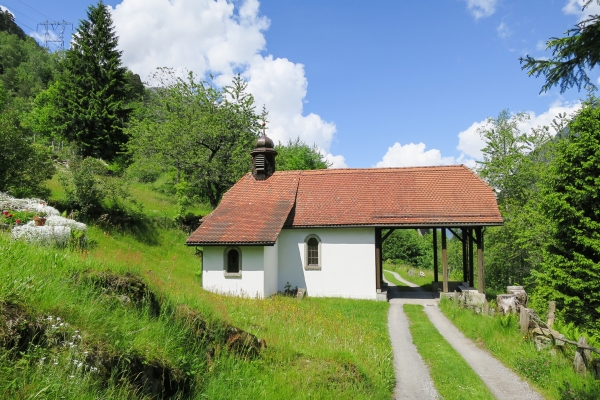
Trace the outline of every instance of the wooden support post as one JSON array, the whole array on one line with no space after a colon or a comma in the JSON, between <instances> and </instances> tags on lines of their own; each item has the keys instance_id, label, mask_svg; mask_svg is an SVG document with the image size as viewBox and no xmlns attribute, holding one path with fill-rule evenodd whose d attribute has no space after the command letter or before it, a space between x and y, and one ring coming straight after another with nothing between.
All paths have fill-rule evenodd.
<instances>
[{"instance_id":1,"label":"wooden support post","mask_svg":"<svg viewBox=\"0 0 600 400\"><path fill-rule=\"evenodd\" d=\"M476 230L477 236L477 254L478 276L478 293L485 293L484 266L484 259L483 261L484 253L484 244L482 228L477 226Z\"/></svg>"},{"instance_id":2,"label":"wooden support post","mask_svg":"<svg viewBox=\"0 0 600 400\"><path fill-rule=\"evenodd\" d=\"M468 274L468 241L466 233L465 227L461 228L462 241L462 245L463 267L463 282L467 282L469 277Z\"/></svg>"},{"instance_id":3,"label":"wooden support post","mask_svg":"<svg viewBox=\"0 0 600 400\"><path fill-rule=\"evenodd\" d=\"M381 293L382 269L382 264L381 266L382 258L382 228L375 228L375 258L376 280L376 287L377 293Z\"/></svg>"},{"instance_id":4,"label":"wooden support post","mask_svg":"<svg viewBox=\"0 0 600 400\"><path fill-rule=\"evenodd\" d=\"M443 292L446 293L448 292L448 268L447 245L447 235L446 228L442 228L442 257L443 279Z\"/></svg>"},{"instance_id":5,"label":"wooden support post","mask_svg":"<svg viewBox=\"0 0 600 400\"><path fill-rule=\"evenodd\" d=\"M432 234L433 232L433 258L434 278L434 282L438 282L438 273L439 275L438 268L438 259L437 238L437 228L434 228Z\"/></svg>"},{"instance_id":6,"label":"wooden support post","mask_svg":"<svg viewBox=\"0 0 600 400\"><path fill-rule=\"evenodd\" d=\"M469 279L468 279L470 287L474 287L474 258L473 237L473 229L469 229L468 231L469 251Z\"/></svg>"}]
</instances>

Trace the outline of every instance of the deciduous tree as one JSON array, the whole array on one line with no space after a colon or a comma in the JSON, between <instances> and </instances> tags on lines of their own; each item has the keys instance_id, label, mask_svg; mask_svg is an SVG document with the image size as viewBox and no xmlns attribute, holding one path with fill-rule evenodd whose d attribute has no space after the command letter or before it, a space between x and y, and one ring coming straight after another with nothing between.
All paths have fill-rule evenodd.
<instances>
[{"instance_id":1,"label":"deciduous tree","mask_svg":"<svg viewBox=\"0 0 600 400\"><path fill-rule=\"evenodd\" d=\"M315 145L309 146L298 138L294 141L290 140L285 145L280 143L275 148L278 153L276 162L277 170L304 170L325 169L331 166L331 165L325 158Z\"/></svg>"},{"instance_id":2,"label":"deciduous tree","mask_svg":"<svg viewBox=\"0 0 600 400\"><path fill-rule=\"evenodd\" d=\"M51 178L55 170L47 149L31 142L24 134L21 128L16 114L11 111L0 112L0 191L10 193L16 196L45 196L49 192L45 185L45 181Z\"/></svg>"},{"instance_id":3,"label":"deciduous tree","mask_svg":"<svg viewBox=\"0 0 600 400\"><path fill-rule=\"evenodd\" d=\"M478 130L487 145L482 150L484 155L483 160L479 165L478 172L492 187L496 192L499 208L504 220L504 226L489 229L486 235L486 280L489 286L500 288L513 283L525 284L530 281L531 270L539 266L543 259L543 252L549 236L549 223L543 211L541 190L544 176L548 174L548 166L552 153L552 131L557 132L562 129L565 115L554 121L553 127L543 127L535 128L530 132L521 132L520 125L528 119L527 114L521 113L512 115L505 109L494 119L488 119L488 125Z\"/></svg>"},{"instance_id":4,"label":"deciduous tree","mask_svg":"<svg viewBox=\"0 0 600 400\"><path fill-rule=\"evenodd\" d=\"M198 81L191 72L186 78L177 77L172 70L161 68L153 78L161 84L152 91L149 110L144 119L133 121L127 131L131 138L128 148L134 159L134 168L155 170L159 167L165 169L172 168L175 172L175 183L181 196L197 196L208 200L212 206L216 207L222 196L251 166L250 152L260 129L257 116L254 111L254 98L246 90L246 84L240 76L235 77L231 85L220 88L210 82Z\"/></svg>"}]
</instances>

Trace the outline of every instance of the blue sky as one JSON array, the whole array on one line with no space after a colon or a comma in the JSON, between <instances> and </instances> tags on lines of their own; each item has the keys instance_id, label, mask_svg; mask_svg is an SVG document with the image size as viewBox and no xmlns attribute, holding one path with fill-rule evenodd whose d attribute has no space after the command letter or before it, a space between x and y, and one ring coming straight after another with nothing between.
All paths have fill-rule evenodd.
<instances>
[{"instance_id":1,"label":"blue sky","mask_svg":"<svg viewBox=\"0 0 600 400\"><path fill-rule=\"evenodd\" d=\"M164 66L192 70L201 75L212 71L221 83L227 83L234 72L242 72L260 107L266 103L271 119L269 135L281 141L297 137L320 148L336 166L363 167L466 163L471 166L479 157L482 144L476 131L488 117L495 116L503 109L529 112L532 118L522 129L549 123L557 112L573 112L586 93L571 90L561 95L558 89L539 95L543 80L530 77L520 68L518 58L527 54L537 57L550 56L543 48L548 37L560 36L581 19L579 0L511 0L451 0L424 2L381 0L372 2L265 0L223 1L205 0L123 0L105 2L111 6L125 64L146 80L155 67ZM46 18L76 22L85 17L87 3L79 1L31 0L0 0L1 4L13 12L27 34Z\"/></svg>"}]
</instances>

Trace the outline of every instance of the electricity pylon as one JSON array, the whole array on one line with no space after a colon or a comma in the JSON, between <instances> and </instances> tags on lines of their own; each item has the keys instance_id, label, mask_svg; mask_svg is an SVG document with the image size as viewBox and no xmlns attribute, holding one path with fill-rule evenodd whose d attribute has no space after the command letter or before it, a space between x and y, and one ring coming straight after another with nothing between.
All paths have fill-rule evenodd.
<instances>
[{"instance_id":1,"label":"electricity pylon","mask_svg":"<svg viewBox=\"0 0 600 400\"><path fill-rule=\"evenodd\" d=\"M38 24L38 29L40 25L45 28L44 33L44 47L49 48L48 43L58 43L61 49L64 49L64 34L67 26L71 26L72 30L73 24L64 20L60 21L51 21L47 20ZM61 28L55 40L50 35L50 26L54 32L59 27Z\"/></svg>"}]
</instances>

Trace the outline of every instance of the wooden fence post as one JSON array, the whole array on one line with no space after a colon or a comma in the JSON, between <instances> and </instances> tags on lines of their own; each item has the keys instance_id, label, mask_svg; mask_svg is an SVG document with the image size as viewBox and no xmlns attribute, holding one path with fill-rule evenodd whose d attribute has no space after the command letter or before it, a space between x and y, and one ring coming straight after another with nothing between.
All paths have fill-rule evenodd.
<instances>
[{"instance_id":1,"label":"wooden fence post","mask_svg":"<svg viewBox=\"0 0 600 400\"><path fill-rule=\"evenodd\" d=\"M521 334L525 335L528 334L529 326L529 314L524 306L520 306L520 328Z\"/></svg>"},{"instance_id":2,"label":"wooden fence post","mask_svg":"<svg viewBox=\"0 0 600 400\"><path fill-rule=\"evenodd\" d=\"M555 318L556 306L556 302L554 301L549 301L549 309L547 318L548 318L547 322L548 328L551 328L554 322Z\"/></svg>"},{"instance_id":3,"label":"wooden fence post","mask_svg":"<svg viewBox=\"0 0 600 400\"><path fill-rule=\"evenodd\" d=\"M587 370L589 366L591 357L591 352L589 349L578 347L575 354L573 365L576 372L580 374L584 374ZM577 344L583 346L588 347L587 340L583 336L579 338Z\"/></svg>"}]
</instances>

